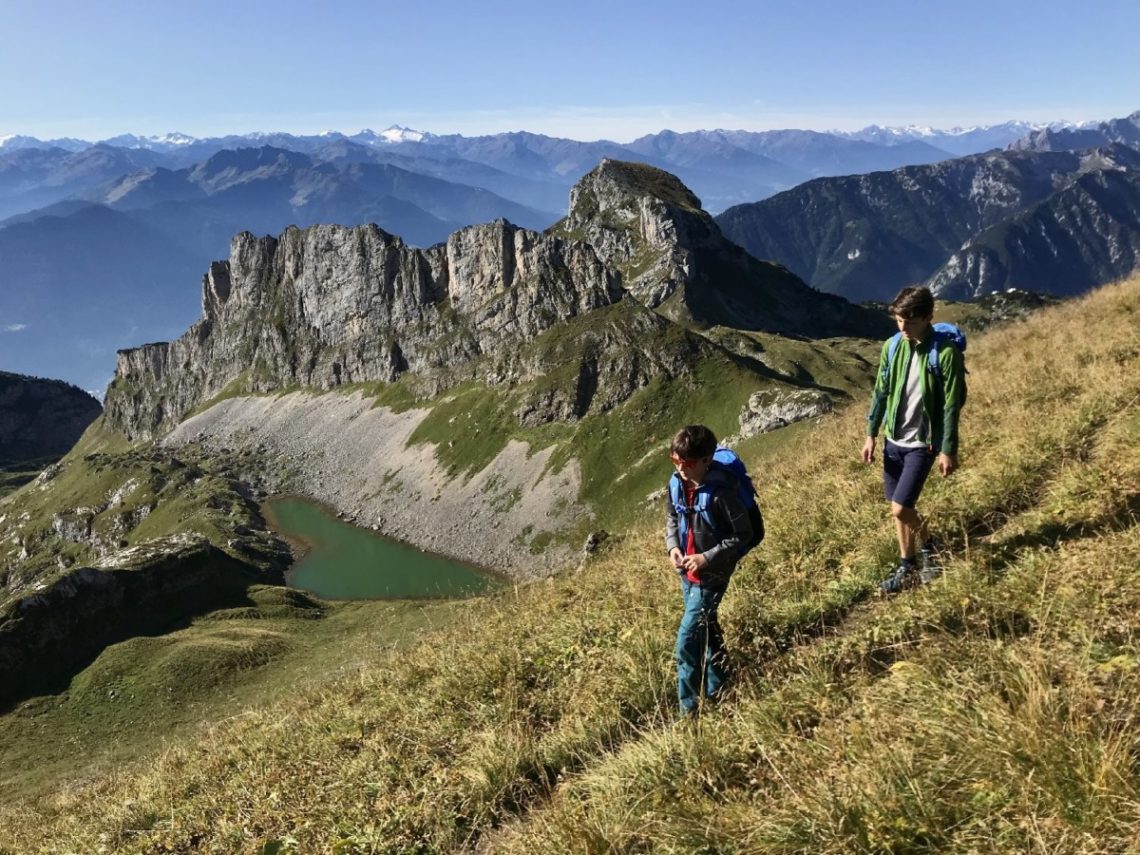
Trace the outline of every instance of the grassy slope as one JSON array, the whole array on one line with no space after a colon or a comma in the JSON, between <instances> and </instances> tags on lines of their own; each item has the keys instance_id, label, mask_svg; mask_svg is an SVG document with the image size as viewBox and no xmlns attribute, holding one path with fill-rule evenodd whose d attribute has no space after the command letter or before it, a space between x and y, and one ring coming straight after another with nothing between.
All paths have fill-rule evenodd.
<instances>
[{"instance_id":1,"label":"grassy slope","mask_svg":"<svg viewBox=\"0 0 1140 855\"><path fill-rule=\"evenodd\" d=\"M60 694L29 699L5 716L0 730L0 798L27 798L51 790L60 780L109 774L122 763L159 752L171 740L193 741L205 723L240 715L252 704L273 704L336 674L348 674L386 650L408 644L419 632L443 625L454 611L469 607L469 603L391 602L326 603L282 587L258 586L250 589L248 606L212 612L182 628L157 637L140 636L108 648Z\"/></svg>"},{"instance_id":2,"label":"grassy slope","mask_svg":"<svg viewBox=\"0 0 1140 855\"><path fill-rule=\"evenodd\" d=\"M517 591L458 616L456 623L399 658L380 657L361 671L228 721L194 744L174 744L158 762L86 785L62 786L45 799L0 806L0 843L18 851L384 852L450 850L482 840L498 851L899 852L903 851L1126 852L1140 816L1137 775L1140 657L1135 637L1140 609L1140 454L1139 279L972 341L963 470L950 481L933 480L923 503L954 550L944 580L889 602L866 602L893 551L876 472L855 463L862 427L861 407L790 439L761 477L770 538L739 570L723 611L740 678L734 699L693 728L666 727L674 702L670 655L677 612L675 583L663 565L657 527L624 537L577 576Z\"/></svg>"}]
</instances>

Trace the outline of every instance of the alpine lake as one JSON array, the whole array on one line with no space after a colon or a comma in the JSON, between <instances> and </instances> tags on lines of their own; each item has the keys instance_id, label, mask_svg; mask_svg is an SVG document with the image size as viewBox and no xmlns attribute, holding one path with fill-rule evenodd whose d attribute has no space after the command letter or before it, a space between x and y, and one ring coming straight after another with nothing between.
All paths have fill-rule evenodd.
<instances>
[{"instance_id":1,"label":"alpine lake","mask_svg":"<svg viewBox=\"0 0 1140 855\"><path fill-rule=\"evenodd\" d=\"M271 528L288 541L300 555L286 575L287 585L332 600L458 598L487 593L500 585L502 580L490 572L443 557L424 552L341 520L317 503L299 496L271 498L263 503L262 512Z\"/></svg>"}]
</instances>

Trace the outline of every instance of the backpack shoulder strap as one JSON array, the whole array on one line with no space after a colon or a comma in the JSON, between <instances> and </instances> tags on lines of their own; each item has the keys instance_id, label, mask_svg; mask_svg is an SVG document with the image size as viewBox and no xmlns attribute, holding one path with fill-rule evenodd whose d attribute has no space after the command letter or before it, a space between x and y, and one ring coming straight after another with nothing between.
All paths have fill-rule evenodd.
<instances>
[{"instance_id":1,"label":"backpack shoulder strap","mask_svg":"<svg viewBox=\"0 0 1140 855\"><path fill-rule=\"evenodd\" d=\"M936 329L933 334L930 348L928 354L928 363L930 370L941 384L943 378L942 369L940 363L940 348L942 341L942 334Z\"/></svg>"},{"instance_id":2,"label":"backpack shoulder strap","mask_svg":"<svg viewBox=\"0 0 1140 855\"><path fill-rule=\"evenodd\" d=\"M680 509L684 507L684 501L680 479L675 472L670 478L668 487L670 499L675 509Z\"/></svg>"},{"instance_id":3,"label":"backpack shoulder strap","mask_svg":"<svg viewBox=\"0 0 1140 855\"><path fill-rule=\"evenodd\" d=\"M897 331L888 341L887 358L883 370L882 378L884 386L889 386L889 380L891 368L896 353L902 339L902 333Z\"/></svg>"},{"instance_id":4,"label":"backpack shoulder strap","mask_svg":"<svg viewBox=\"0 0 1140 855\"><path fill-rule=\"evenodd\" d=\"M712 505L714 493L718 489L730 489L725 485L713 486L709 485L705 485L697 490L693 509L699 513L706 523L713 531L718 531L718 527L712 512Z\"/></svg>"}]
</instances>

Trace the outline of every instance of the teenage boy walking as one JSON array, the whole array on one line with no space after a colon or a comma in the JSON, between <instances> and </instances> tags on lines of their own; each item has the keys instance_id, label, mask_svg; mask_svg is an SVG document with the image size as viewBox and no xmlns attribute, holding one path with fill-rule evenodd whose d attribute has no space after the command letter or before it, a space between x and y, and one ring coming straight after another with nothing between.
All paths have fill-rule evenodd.
<instances>
[{"instance_id":1,"label":"teenage boy walking","mask_svg":"<svg viewBox=\"0 0 1140 855\"><path fill-rule=\"evenodd\" d=\"M682 719L698 715L703 698L717 699L726 679L726 651L717 611L743 548L752 540L752 527L747 511L738 493L739 485L733 471L712 460L718 444L712 431L701 424L683 427L672 440L671 456L679 489L669 491L679 501L668 501L665 542L670 560L679 575L684 608L675 646L679 702Z\"/></svg>"},{"instance_id":2,"label":"teenage boy walking","mask_svg":"<svg viewBox=\"0 0 1140 855\"><path fill-rule=\"evenodd\" d=\"M882 594L893 594L919 582L926 582L938 575L937 544L931 537L926 522L916 510L917 500L936 457L940 475L949 477L958 467L958 423L965 392L963 353L954 344L936 342L937 333L933 327L934 297L927 287L910 287L902 289L888 308L901 332L895 345L890 338L883 345L867 423L867 434L862 451L862 461L868 465L874 461L875 439L881 425L886 427L883 454L884 492L896 524L900 561L892 573L879 584ZM937 374L930 365L931 347L936 347ZM915 557L921 541L923 563L919 569Z\"/></svg>"}]
</instances>

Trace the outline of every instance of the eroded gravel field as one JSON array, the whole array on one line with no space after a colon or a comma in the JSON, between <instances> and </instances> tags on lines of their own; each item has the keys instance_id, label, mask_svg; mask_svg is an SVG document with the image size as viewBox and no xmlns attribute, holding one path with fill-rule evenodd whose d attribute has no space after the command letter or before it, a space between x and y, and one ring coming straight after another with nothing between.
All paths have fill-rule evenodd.
<instances>
[{"instance_id":1,"label":"eroded gravel field","mask_svg":"<svg viewBox=\"0 0 1140 855\"><path fill-rule=\"evenodd\" d=\"M407 445L409 438L428 410L410 410L399 413L378 406L360 395L314 394L298 392L278 397L243 397L226 400L182 423L161 442L168 447L196 443L208 450L242 452L256 462L240 475L266 494L295 493L326 503L346 519L425 550L466 560L524 579L540 578L574 562L578 549L552 545L536 555L528 546L539 533L563 530L576 524L584 512L576 502L581 477L575 460L558 472L545 472L552 449L541 450L528 457L529 446L512 440L489 466L467 479L463 475L450 480L430 444Z\"/></svg>"}]
</instances>

